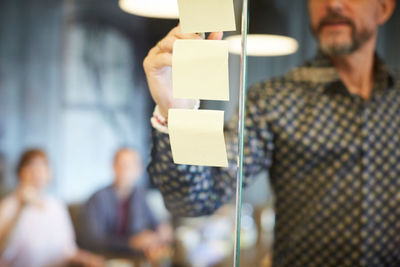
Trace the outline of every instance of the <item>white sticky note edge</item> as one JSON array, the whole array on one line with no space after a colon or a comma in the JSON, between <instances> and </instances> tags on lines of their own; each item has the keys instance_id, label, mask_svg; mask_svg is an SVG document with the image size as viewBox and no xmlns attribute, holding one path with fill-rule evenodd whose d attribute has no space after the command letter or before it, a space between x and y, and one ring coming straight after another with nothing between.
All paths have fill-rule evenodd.
<instances>
[{"instance_id":1,"label":"white sticky note edge","mask_svg":"<svg viewBox=\"0 0 400 267\"><path fill-rule=\"evenodd\" d=\"M205 32L228 31L235 31L236 27L234 5L233 0L178 0L178 4L180 23L183 33L201 33Z\"/></svg>"},{"instance_id":2,"label":"white sticky note edge","mask_svg":"<svg viewBox=\"0 0 400 267\"><path fill-rule=\"evenodd\" d=\"M202 166L223 167L227 167L228 164L225 141L223 130L224 120L224 111L206 110L169 109L168 124L169 134L173 159L175 164L181 164Z\"/></svg>"},{"instance_id":3,"label":"white sticky note edge","mask_svg":"<svg viewBox=\"0 0 400 267\"><path fill-rule=\"evenodd\" d=\"M229 42L224 40L176 40L174 44L172 64L173 94L173 98L229 101Z\"/></svg>"}]
</instances>

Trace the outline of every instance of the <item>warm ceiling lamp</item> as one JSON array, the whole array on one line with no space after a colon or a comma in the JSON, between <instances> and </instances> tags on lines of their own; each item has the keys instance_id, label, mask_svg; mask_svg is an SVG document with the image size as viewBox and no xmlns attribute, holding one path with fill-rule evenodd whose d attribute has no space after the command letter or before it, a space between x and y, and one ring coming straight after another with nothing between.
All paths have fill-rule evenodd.
<instances>
[{"instance_id":1,"label":"warm ceiling lamp","mask_svg":"<svg viewBox=\"0 0 400 267\"><path fill-rule=\"evenodd\" d=\"M288 15L278 0L271 1L257 0L249 0L249 31L247 45L248 56L279 56L288 55L296 52L299 46L297 41L295 39L288 37L290 35L288 29ZM230 52L234 54L240 54L241 50L241 37L238 35L234 35L227 38L229 45Z\"/></svg>"},{"instance_id":2,"label":"warm ceiling lamp","mask_svg":"<svg viewBox=\"0 0 400 267\"><path fill-rule=\"evenodd\" d=\"M298 43L295 39L288 37L280 35L260 34L248 34L247 45L247 52L249 56L279 56L288 55L296 52L298 48ZM241 54L241 35L234 35L226 38L229 42L229 49L230 53L235 54Z\"/></svg>"},{"instance_id":3,"label":"warm ceiling lamp","mask_svg":"<svg viewBox=\"0 0 400 267\"><path fill-rule=\"evenodd\" d=\"M126 12L139 16L155 18L170 19L178 19L179 15L177 0L119 0L119 5L122 10Z\"/></svg>"}]
</instances>

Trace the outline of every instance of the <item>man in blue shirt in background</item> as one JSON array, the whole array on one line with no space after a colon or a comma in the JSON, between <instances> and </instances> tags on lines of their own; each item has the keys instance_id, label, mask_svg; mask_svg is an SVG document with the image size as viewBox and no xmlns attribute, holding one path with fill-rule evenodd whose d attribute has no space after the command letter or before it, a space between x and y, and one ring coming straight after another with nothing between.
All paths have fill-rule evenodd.
<instances>
[{"instance_id":1,"label":"man in blue shirt in background","mask_svg":"<svg viewBox=\"0 0 400 267\"><path fill-rule=\"evenodd\" d=\"M144 255L152 260L156 254L160 256L160 251L165 251L170 245L172 238L172 231L170 226L166 223L162 223L158 221L150 209L146 201L146 190L136 184L142 173L142 165L139 153L128 148L122 148L117 151L114 158L114 180L113 184L97 191L87 202L84 209L84 230L85 237L83 241L86 248L94 251L108 255L121 255L125 256L134 255Z\"/></svg>"}]
</instances>

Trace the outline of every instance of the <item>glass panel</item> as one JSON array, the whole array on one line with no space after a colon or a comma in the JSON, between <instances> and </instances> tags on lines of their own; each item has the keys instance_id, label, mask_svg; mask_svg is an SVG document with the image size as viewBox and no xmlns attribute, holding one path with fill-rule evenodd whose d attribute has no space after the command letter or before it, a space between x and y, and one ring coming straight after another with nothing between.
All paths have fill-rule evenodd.
<instances>
[{"instance_id":1,"label":"glass panel","mask_svg":"<svg viewBox=\"0 0 400 267\"><path fill-rule=\"evenodd\" d=\"M247 86L247 41L248 19L248 0L243 0L242 9L242 20L241 33L242 37L241 42L241 46L240 79L239 99L238 132L238 166L237 175L236 194L235 237L234 266L239 267L240 261L240 247L241 245L240 240L241 234L242 212L242 197L243 183L244 151L244 140L246 108Z\"/></svg>"},{"instance_id":2,"label":"glass panel","mask_svg":"<svg viewBox=\"0 0 400 267\"><path fill-rule=\"evenodd\" d=\"M168 249L163 250L162 266L167 266L173 261L184 266L244 267L251 266L270 266L272 262L271 249L274 238L275 212L272 186L279 190L279 199L287 201L286 195L276 177L271 177L271 186L268 174L262 173L255 177L245 177L246 168L231 172L230 178L220 175L220 169L212 169L214 176L207 180L203 179L210 169L200 169L199 175L174 177L169 165L159 164L156 169L162 169L157 179L150 180L145 170L150 158L152 144L150 119L153 113L154 103L149 93L141 63L150 49L174 27L178 24L178 20L144 18L123 12L119 7L117 0L54 1L48 0L22 0L0 1L0 198L9 195L17 186L15 168L23 151L31 146L46 149L52 169L52 179L46 192L68 208L78 243L83 249L98 253L87 241L87 225L80 225L87 201L96 191L114 183L113 155L120 146L134 147L142 157L142 175L137 185L149 189L150 193L138 199L146 199L149 209L142 210L132 232L122 234L123 239L105 241L118 247L120 254L102 253L110 266L131 266L138 261L144 266L150 262L144 256L138 257L126 243L145 227L155 228L141 220L151 212L158 221L168 221L173 225L176 244L172 258ZM301 41L301 52L282 57L249 57L248 71L239 54L229 54L231 97L229 103L202 101L202 108L226 110L226 123L234 115L233 135L236 139L230 143L230 157L234 163L247 148L238 132L243 130L245 114L239 115L238 106L244 112L246 88L260 81L284 75L286 71L301 64L315 55L317 47L310 31L307 4L303 1L248 1L266 4L263 8L249 8L252 21L267 18L261 22L266 33L277 34L276 29L286 28L286 34ZM378 53L392 69L400 69L400 56L398 27L400 20L400 10L398 7L393 17L380 29L377 45ZM112 200L103 202L100 211L120 213L123 231L124 205L109 207ZM242 5L247 0L235 0L237 24L240 29ZM51 246L60 235L54 234L47 240L41 240L43 247ZM194 200L192 206L188 205L184 211L177 209L179 202ZM171 213L191 215L194 208L198 208L197 218L177 216ZM252 181L243 191L236 187L243 180ZM387 120L385 116L391 112L383 112L381 123L396 123L396 119ZM386 194L394 193L390 203L399 208L394 191L386 190ZM379 147L379 138L372 136L362 141L373 141ZM383 158L378 151L374 151L377 163ZM158 147L167 147L167 139L162 139ZM160 191L164 192L169 190L170 195L163 200ZM160 158L168 157L168 150L162 150ZM8 255L32 255L36 253L8 253ZM366 175L375 184L375 175ZM381 93L378 100L383 101L386 93ZM274 152L281 152L283 147L275 147ZM237 189L237 198L228 199L227 195L234 196ZM277 118L280 124L289 118ZM375 105L375 111L386 105ZM164 200L169 205L170 211L165 208ZM388 172L386 182L394 172ZM299 242L309 239L299 236ZM219 186L208 189L210 184ZM384 149L396 147L392 144ZM234 33L226 32L226 37ZM239 92L243 93L239 102ZM291 214L300 215L294 210ZM46 255L39 251L38 256ZM370 200L368 195L362 199ZM238 247L234 248L236 238ZM386 134L390 127L385 127Z\"/></svg>"}]
</instances>

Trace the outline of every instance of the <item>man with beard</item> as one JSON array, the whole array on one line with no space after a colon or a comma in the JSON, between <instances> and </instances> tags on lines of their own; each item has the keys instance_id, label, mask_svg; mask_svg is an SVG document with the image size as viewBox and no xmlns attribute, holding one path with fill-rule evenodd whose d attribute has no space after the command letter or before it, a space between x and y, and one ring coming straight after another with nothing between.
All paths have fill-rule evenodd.
<instances>
[{"instance_id":1,"label":"man with beard","mask_svg":"<svg viewBox=\"0 0 400 267\"><path fill-rule=\"evenodd\" d=\"M319 51L314 59L291 71L284 76L260 83L249 90L245 124L246 132L244 155L245 184L249 184L257 173L267 169L276 197L276 220L273 265L281 266L400 266L400 136L400 77L391 72L375 52L378 30L391 16L396 5L396 0L308 0L312 30L319 43ZM170 210L178 215L193 216L211 213L234 195L236 171L236 121L227 127L226 136L230 163L228 168L215 168L174 165L169 144L167 117L169 108L194 108L195 100L177 100L172 98L171 69L171 56L174 40L179 39L201 39L197 34L183 34L178 27L173 30L150 51L144 62L149 88L157 105L152 122L154 126L152 160L149 166L150 175L163 194ZM222 39L222 33L211 33L208 39Z\"/></svg>"}]
</instances>

